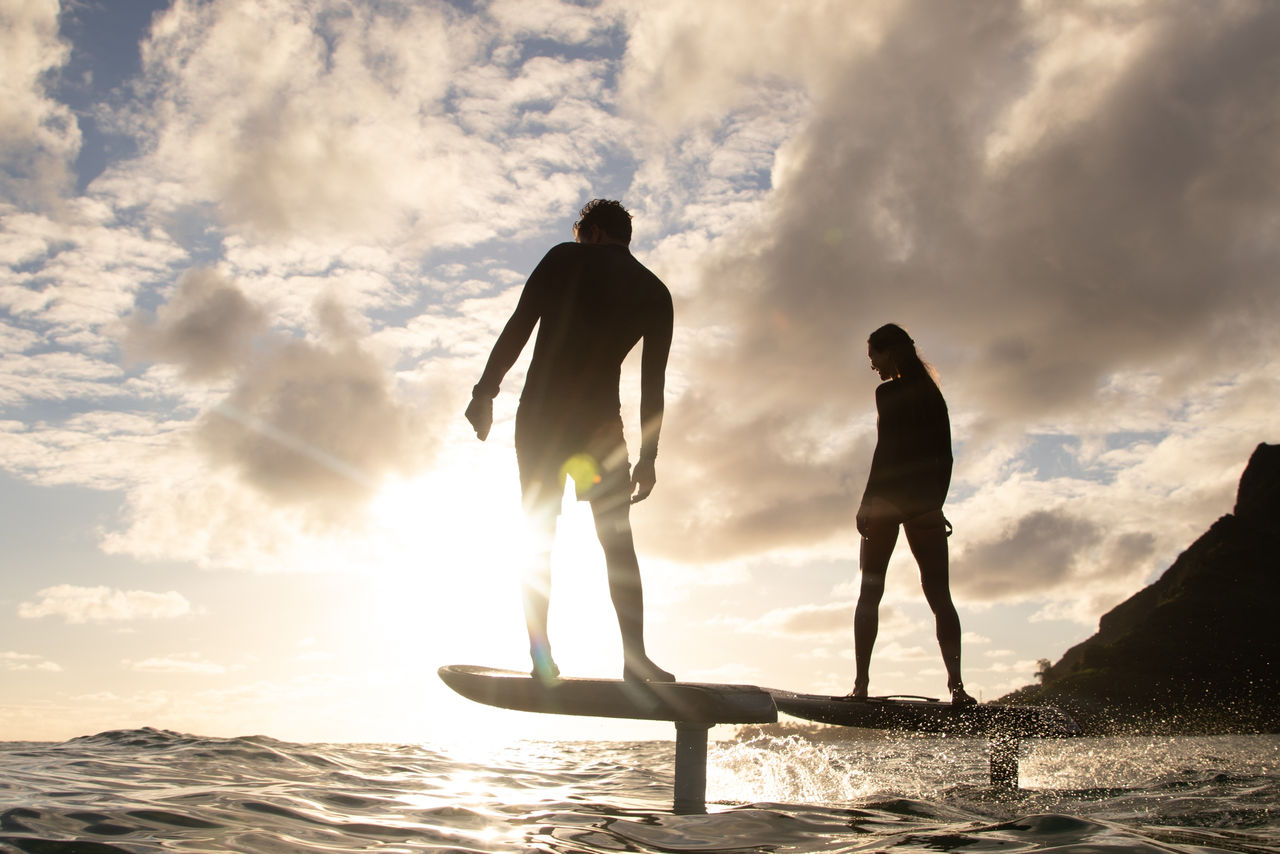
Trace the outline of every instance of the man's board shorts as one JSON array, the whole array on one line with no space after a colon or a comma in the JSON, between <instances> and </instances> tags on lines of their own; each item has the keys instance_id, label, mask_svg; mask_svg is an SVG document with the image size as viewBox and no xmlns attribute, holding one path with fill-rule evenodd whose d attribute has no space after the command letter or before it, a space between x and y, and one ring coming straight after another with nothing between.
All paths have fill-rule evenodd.
<instances>
[{"instance_id":1,"label":"man's board shorts","mask_svg":"<svg viewBox=\"0 0 1280 854\"><path fill-rule=\"evenodd\" d=\"M515 445L524 506L527 512L539 515L558 515L567 477L573 479L576 500L591 502L596 510L617 505L628 507L632 490L630 469L621 418L602 424L592 430L574 429L562 422L549 424L517 413Z\"/></svg>"}]
</instances>

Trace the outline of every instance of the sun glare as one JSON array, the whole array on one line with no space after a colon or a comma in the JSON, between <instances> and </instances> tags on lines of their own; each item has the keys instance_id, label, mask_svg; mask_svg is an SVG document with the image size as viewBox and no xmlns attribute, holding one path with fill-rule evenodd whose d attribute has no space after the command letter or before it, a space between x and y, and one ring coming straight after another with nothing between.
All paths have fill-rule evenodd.
<instances>
[{"instance_id":1,"label":"sun glare","mask_svg":"<svg viewBox=\"0 0 1280 854\"><path fill-rule=\"evenodd\" d=\"M523 574L533 552L511 460L492 460L493 455L462 455L426 477L387 485L372 505L380 564L371 568L371 584L377 585L372 620L379 656L403 659L405 668L421 669L447 663L468 663L523 669L529 666L520 591ZM604 560L588 503L575 501L568 484L552 555L551 638L558 663L567 674L616 676L621 667L621 644L608 589Z\"/></svg>"}]
</instances>

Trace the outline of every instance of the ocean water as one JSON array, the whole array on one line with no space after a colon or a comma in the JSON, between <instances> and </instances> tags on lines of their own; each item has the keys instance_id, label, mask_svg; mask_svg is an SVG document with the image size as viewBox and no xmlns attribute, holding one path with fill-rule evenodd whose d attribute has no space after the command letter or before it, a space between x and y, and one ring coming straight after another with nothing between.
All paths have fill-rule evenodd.
<instances>
[{"instance_id":1,"label":"ocean water","mask_svg":"<svg viewBox=\"0 0 1280 854\"><path fill-rule=\"evenodd\" d=\"M982 740L924 737L820 742L797 736L749 736L709 745L706 816L672 814L673 742L522 742L488 748L421 745L293 744L264 737L212 738L146 729L103 733L59 743L0 742L0 852L107 854L111 852L717 852L1121 852L1280 852L1280 736L1086 738L1025 743L1021 756L1021 790L1002 793L988 786L987 747Z\"/></svg>"}]
</instances>

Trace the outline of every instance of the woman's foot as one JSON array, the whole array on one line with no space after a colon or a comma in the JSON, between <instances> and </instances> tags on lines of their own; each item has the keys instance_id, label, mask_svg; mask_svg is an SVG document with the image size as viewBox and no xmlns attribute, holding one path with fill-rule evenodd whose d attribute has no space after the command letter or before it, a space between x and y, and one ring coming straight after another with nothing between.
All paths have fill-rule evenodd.
<instances>
[{"instance_id":1,"label":"woman's foot","mask_svg":"<svg viewBox=\"0 0 1280 854\"><path fill-rule=\"evenodd\" d=\"M659 667L646 657L627 658L624 664L623 679L632 682L676 682L675 676Z\"/></svg>"},{"instance_id":2,"label":"woman's foot","mask_svg":"<svg viewBox=\"0 0 1280 854\"><path fill-rule=\"evenodd\" d=\"M868 688L867 684L859 684L855 682L853 690L847 695L847 699L858 700L865 700L868 696Z\"/></svg>"},{"instance_id":3,"label":"woman's foot","mask_svg":"<svg viewBox=\"0 0 1280 854\"><path fill-rule=\"evenodd\" d=\"M977 700L966 692L962 683L958 683L951 687L952 705L958 707L970 706L977 705Z\"/></svg>"}]
</instances>

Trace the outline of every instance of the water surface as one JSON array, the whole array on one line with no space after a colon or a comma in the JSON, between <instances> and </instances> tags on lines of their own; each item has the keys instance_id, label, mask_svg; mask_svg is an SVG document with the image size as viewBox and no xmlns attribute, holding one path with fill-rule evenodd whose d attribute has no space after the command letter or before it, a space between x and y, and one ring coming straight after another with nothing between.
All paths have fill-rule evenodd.
<instances>
[{"instance_id":1,"label":"water surface","mask_svg":"<svg viewBox=\"0 0 1280 854\"><path fill-rule=\"evenodd\" d=\"M710 745L706 815L672 815L673 745L669 742L524 742L486 749L409 745L292 744L263 737L222 739L147 729L104 733L60 743L0 743L0 852L414 852L418 851L669 852L1055 851L1280 852L1280 736L1117 738L1033 742L1023 750L1020 792L1000 793L989 787L985 741L968 739L879 737L838 742L760 736Z\"/></svg>"}]
</instances>

